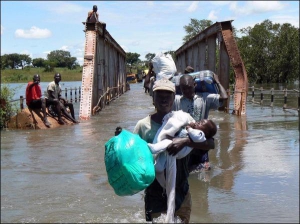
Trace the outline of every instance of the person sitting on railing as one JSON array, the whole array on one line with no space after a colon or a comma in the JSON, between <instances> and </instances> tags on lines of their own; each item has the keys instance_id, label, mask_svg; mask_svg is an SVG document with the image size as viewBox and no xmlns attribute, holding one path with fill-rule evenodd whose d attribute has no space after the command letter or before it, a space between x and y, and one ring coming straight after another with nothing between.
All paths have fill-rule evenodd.
<instances>
[{"instance_id":1,"label":"person sitting on railing","mask_svg":"<svg viewBox=\"0 0 300 224\"><path fill-rule=\"evenodd\" d=\"M74 123L79 123L75 118L74 109L73 104L69 102L61 96L61 91L62 93L61 87L59 83L61 80L61 75L60 73L56 73L54 76L54 81L53 81L49 83L47 88L48 100L51 101L59 100L61 109L60 111L55 111L56 113L60 113L61 110L62 112L62 113ZM70 111L71 115L71 117L66 108L66 107L68 107Z\"/></svg>"},{"instance_id":2,"label":"person sitting on railing","mask_svg":"<svg viewBox=\"0 0 300 224\"><path fill-rule=\"evenodd\" d=\"M42 109L43 116L43 120L44 124L48 127L51 125L47 119L46 111L46 107L50 106L48 105L53 105L58 109L56 110L60 111L60 105L59 101L49 101L45 98L42 97L42 93L41 88L39 84L40 82L40 78L39 74L35 74L33 77L33 82L28 82L28 84L26 88L26 103L29 109ZM65 123L61 120L61 116L59 113L58 119L58 123L63 124Z\"/></svg>"}]
</instances>

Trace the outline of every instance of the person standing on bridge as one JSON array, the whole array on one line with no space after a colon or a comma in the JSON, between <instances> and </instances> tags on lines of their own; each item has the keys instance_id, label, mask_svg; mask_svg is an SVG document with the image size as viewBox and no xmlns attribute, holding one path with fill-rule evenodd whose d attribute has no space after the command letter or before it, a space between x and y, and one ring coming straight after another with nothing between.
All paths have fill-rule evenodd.
<instances>
[{"instance_id":1,"label":"person standing on bridge","mask_svg":"<svg viewBox=\"0 0 300 224\"><path fill-rule=\"evenodd\" d=\"M93 10L88 12L87 23L95 23L99 21L99 15L97 11L97 5L94 5L93 8Z\"/></svg>"},{"instance_id":2,"label":"person standing on bridge","mask_svg":"<svg viewBox=\"0 0 300 224\"><path fill-rule=\"evenodd\" d=\"M219 81L218 76L214 73L214 78L220 90L220 94L214 94L206 92L200 93L195 93L195 89L196 83L193 78L193 77L187 74L180 77L180 88L183 95L176 95L175 102L174 100L173 111L182 110L188 113L197 121L204 119L208 119L209 111L213 109L218 109L228 97L226 91ZM204 170L209 170L210 166L208 154L208 150L205 149L201 150L192 150L189 163L189 168L190 172L204 168Z\"/></svg>"},{"instance_id":3,"label":"person standing on bridge","mask_svg":"<svg viewBox=\"0 0 300 224\"><path fill-rule=\"evenodd\" d=\"M187 66L185 69L184 74L194 73L192 72L194 72L194 68L190 66Z\"/></svg>"},{"instance_id":4,"label":"person standing on bridge","mask_svg":"<svg viewBox=\"0 0 300 224\"><path fill-rule=\"evenodd\" d=\"M156 109L155 113L144 118L138 121L133 132L137 134L148 143L153 143L153 141L157 132L162 125L164 116L170 112L171 112L175 97L175 87L174 83L166 79L160 79L155 82L153 88L153 103ZM175 217L177 216L181 219L183 223L189 223L192 203L188 180L189 173L188 168L189 155L177 160L176 165L176 177L175 200ZM163 188L156 179L155 179L151 185L145 189L145 195L144 199L145 203L145 215L146 221L153 221L153 218L157 218L163 213L167 213L167 200L166 189ZM186 146L195 148L210 149L214 148L214 142L212 138L210 138L203 142L195 143L191 141L189 137L179 138L172 138L172 142L166 149L170 155L175 155Z\"/></svg>"},{"instance_id":5,"label":"person standing on bridge","mask_svg":"<svg viewBox=\"0 0 300 224\"><path fill-rule=\"evenodd\" d=\"M73 104L69 102L61 96L61 91L62 93L61 87L59 83L61 80L61 75L60 73L56 73L54 76L54 81L53 81L48 84L47 91L48 97L48 101L54 101L58 100L60 102L61 110L59 111L55 111L59 114L62 110L62 113L74 123L79 123L75 118L74 109ZM69 107L71 115L67 112L66 107Z\"/></svg>"}]
</instances>

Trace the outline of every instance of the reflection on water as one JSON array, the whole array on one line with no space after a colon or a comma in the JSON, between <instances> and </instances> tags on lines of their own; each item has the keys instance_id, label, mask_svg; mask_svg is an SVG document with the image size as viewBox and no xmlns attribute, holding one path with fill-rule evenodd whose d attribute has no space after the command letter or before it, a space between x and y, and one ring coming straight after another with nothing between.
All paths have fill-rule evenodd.
<instances>
[{"instance_id":1,"label":"reflection on water","mask_svg":"<svg viewBox=\"0 0 300 224\"><path fill-rule=\"evenodd\" d=\"M143 92L142 84L131 84L131 90L112 102L107 106L96 116L77 125L67 126L47 130L1 131L1 222L84 222L135 223L144 222L144 212L143 191L133 196L121 197L116 195L108 182L104 162L104 145L114 134L116 126L120 126L132 132L137 121L154 111L150 97ZM200 173L190 174L190 184L193 204L191 222L211 223L272 222L299 222L299 135L298 126L299 122L297 113L286 112L279 108L269 108L247 103L247 116L239 117L217 111L210 112L210 116L218 126L218 132L215 139L216 148L209 152L212 170ZM79 104L75 104L76 117L78 116Z\"/></svg>"}]
</instances>

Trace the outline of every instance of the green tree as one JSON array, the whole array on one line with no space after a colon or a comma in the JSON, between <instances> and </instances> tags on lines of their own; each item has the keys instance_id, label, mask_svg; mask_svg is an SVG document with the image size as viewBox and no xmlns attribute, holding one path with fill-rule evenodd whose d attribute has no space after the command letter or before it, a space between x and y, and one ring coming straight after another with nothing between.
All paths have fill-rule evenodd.
<instances>
[{"instance_id":1,"label":"green tree","mask_svg":"<svg viewBox=\"0 0 300 224\"><path fill-rule=\"evenodd\" d=\"M9 67L13 69L17 66L21 66L22 68L25 66L30 64L32 60L29 55L24 54L20 54L14 53L12 54L5 54L2 56L1 57L1 68L3 69Z\"/></svg>"},{"instance_id":2,"label":"green tree","mask_svg":"<svg viewBox=\"0 0 300 224\"><path fill-rule=\"evenodd\" d=\"M184 28L187 34L183 37L183 43L185 43L191 39L199 33L204 30L208 27L212 25L214 23L210 20L208 20L202 19L204 20L191 19L191 21L188 25L184 26Z\"/></svg>"},{"instance_id":3,"label":"green tree","mask_svg":"<svg viewBox=\"0 0 300 224\"><path fill-rule=\"evenodd\" d=\"M51 51L47 56L48 61L51 62L55 63L57 67L65 67L72 68L72 67L75 63L77 59L75 58L77 57L71 57L71 56L70 52L62 50L54 50L56 51Z\"/></svg>"},{"instance_id":4,"label":"green tree","mask_svg":"<svg viewBox=\"0 0 300 224\"><path fill-rule=\"evenodd\" d=\"M134 64L138 62L140 62L140 58L139 60L140 54L136 53L127 52L126 55L126 62L127 64L132 66Z\"/></svg>"},{"instance_id":5,"label":"green tree","mask_svg":"<svg viewBox=\"0 0 300 224\"><path fill-rule=\"evenodd\" d=\"M140 54L136 53L127 52L126 55L126 65L130 73L132 73L132 68L137 68L137 65L142 62L141 61L140 58L139 60Z\"/></svg>"},{"instance_id":6,"label":"green tree","mask_svg":"<svg viewBox=\"0 0 300 224\"><path fill-rule=\"evenodd\" d=\"M148 61L150 61L155 57L155 53L148 53L145 55L146 61L150 62Z\"/></svg>"},{"instance_id":7,"label":"green tree","mask_svg":"<svg viewBox=\"0 0 300 224\"><path fill-rule=\"evenodd\" d=\"M176 58L175 51L170 51L172 50L168 51L164 53L165 55L170 54L175 62L176 60Z\"/></svg>"},{"instance_id":8,"label":"green tree","mask_svg":"<svg viewBox=\"0 0 300 224\"><path fill-rule=\"evenodd\" d=\"M2 55L1 57L0 55L1 59L1 63L0 67L1 65L1 70L3 70L8 67L7 61L6 58L7 56L6 55Z\"/></svg>"},{"instance_id":9,"label":"green tree","mask_svg":"<svg viewBox=\"0 0 300 224\"><path fill-rule=\"evenodd\" d=\"M32 60L30 56L25 54L20 54L20 58L21 62L20 65L22 68L22 70L25 66L29 66L31 64Z\"/></svg>"},{"instance_id":10,"label":"green tree","mask_svg":"<svg viewBox=\"0 0 300 224\"><path fill-rule=\"evenodd\" d=\"M274 39L272 44L273 56L272 64L274 77L274 81L282 83L292 81L299 79L299 28L296 28L290 24L284 23L278 28L278 32Z\"/></svg>"},{"instance_id":11,"label":"green tree","mask_svg":"<svg viewBox=\"0 0 300 224\"><path fill-rule=\"evenodd\" d=\"M267 83L274 82L283 82L295 80L298 76L299 72L299 28L294 27L289 24L273 24L270 20L266 20L259 24L256 24L253 28L249 27L241 29L240 32L245 35L237 39L237 43L247 71L249 80L251 82Z\"/></svg>"},{"instance_id":12,"label":"green tree","mask_svg":"<svg viewBox=\"0 0 300 224\"><path fill-rule=\"evenodd\" d=\"M32 65L36 67L45 67L45 59L41 58L36 58L32 60Z\"/></svg>"},{"instance_id":13,"label":"green tree","mask_svg":"<svg viewBox=\"0 0 300 224\"><path fill-rule=\"evenodd\" d=\"M15 94L15 89L9 88L7 84L2 84L1 88L0 105L0 129L2 129L6 127L7 122L17 111L16 106L13 105L11 101L13 100L14 92Z\"/></svg>"},{"instance_id":14,"label":"green tree","mask_svg":"<svg viewBox=\"0 0 300 224\"><path fill-rule=\"evenodd\" d=\"M45 67L44 71L47 72L53 72L55 67L57 66L56 62L51 61L47 60L46 60L44 64L44 69Z\"/></svg>"}]
</instances>

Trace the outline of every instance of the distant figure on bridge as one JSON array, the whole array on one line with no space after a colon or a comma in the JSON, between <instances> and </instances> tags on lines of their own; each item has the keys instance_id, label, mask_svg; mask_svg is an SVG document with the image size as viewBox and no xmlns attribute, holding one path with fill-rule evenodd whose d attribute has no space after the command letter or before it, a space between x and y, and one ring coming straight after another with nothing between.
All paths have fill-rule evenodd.
<instances>
[{"instance_id":1,"label":"distant figure on bridge","mask_svg":"<svg viewBox=\"0 0 300 224\"><path fill-rule=\"evenodd\" d=\"M99 15L97 11L97 5L94 5L93 8L93 10L88 12L87 23L95 23L99 21Z\"/></svg>"},{"instance_id":2,"label":"distant figure on bridge","mask_svg":"<svg viewBox=\"0 0 300 224\"><path fill-rule=\"evenodd\" d=\"M185 69L184 74L194 73L192 72L194 72L194 68L190 66L187 66Z\"/></svg>"},{"instance_id":3,"label":"distant figure on bridge","mask_svg":"<svg viewBox=\"0 0 300 224\"><path fill-rule=\"evenodd\" d=\"M154 82L155 78L155 72L153 70L153 66L152 62L149 62L149 68L148 72L145 77L144 82L145 93L149 93L149 94L152 95L152 91L151 90L151 94L150 93L150 91Z\"/></svg>"},{"instance_id":4,"label":"distant figure on bridge","mask_svg":"<svg viewBox=\"0 0 300 224\"><path fill-rule=\"evenodd\" d=\"M61 112L74 123L79 123L75 118L74 109L73 104L68 102L68 100L64 99L61 95L62 89L61 91L61 87L59 83L61 80L61 75L60 73L56 73L54 76L54 81L53 81L48 84L47 91L48 97L48 101L57 101L57 99L60 103L60 106L61 110L59 111L55 111L55 113L60 114ZM66 107L68 107L72 116L71 117L67 110Z\"/></svg>"}]
</instances>

